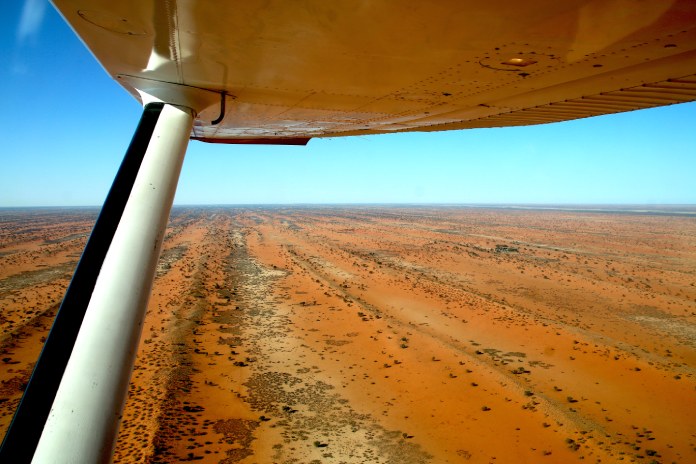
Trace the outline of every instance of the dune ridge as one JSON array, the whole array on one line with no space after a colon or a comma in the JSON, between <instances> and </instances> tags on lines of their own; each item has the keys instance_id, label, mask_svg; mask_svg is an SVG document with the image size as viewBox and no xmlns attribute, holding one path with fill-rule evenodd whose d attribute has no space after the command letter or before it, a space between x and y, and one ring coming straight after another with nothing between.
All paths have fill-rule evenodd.
<instances>
[{"instance_id":1,"label":"dune ridge","mask_svg":"<svg viewBox=\"0 0 696 464\"><path fill-rule=\"evenodd\" d=\"M687 462L696 459L696 412L693 408L696 355L696 220L691 217L588 211L461 208L352 206L312 208L175 208L168 228L118 440L115 462L414 462ZM0 294L3 361L0 426L6 429L49 323L91 222L88 213L51 218L2 217L0 240Z\"/></svg>"}]
</instances>

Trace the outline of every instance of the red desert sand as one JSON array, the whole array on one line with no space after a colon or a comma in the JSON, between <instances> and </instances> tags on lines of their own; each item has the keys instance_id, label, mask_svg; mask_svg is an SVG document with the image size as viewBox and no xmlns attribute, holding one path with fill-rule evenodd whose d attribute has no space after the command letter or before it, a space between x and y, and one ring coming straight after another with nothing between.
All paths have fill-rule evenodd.
<instances>
[{"instance_id":1,"label":"red desert sand","mask_svg":"<svg viewBox=\"0 0 696 464\"><path fill-rule=\"evenodd\" d=\"M322 208L175 208L168 228L117 443L114 462L293 463L544 463L599 462L696 463L696 219L695 215L477 208L326 207ZM0 429L6 430L96 216L96 210L4 210L0 212L0 409Z\"/></svg>"}]
</instances>

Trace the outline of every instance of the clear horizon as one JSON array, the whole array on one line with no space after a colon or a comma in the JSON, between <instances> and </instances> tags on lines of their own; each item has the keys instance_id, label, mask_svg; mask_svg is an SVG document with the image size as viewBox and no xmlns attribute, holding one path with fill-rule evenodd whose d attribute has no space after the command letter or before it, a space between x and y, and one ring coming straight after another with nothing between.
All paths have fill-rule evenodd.
<instances>
[{"instance_id":1,"label":"clear horizon","mask_svg":"<svg viewBox=\"0 0 696 464\"><path fill-rule=\"evenodd\" d=\"M590 210L595 209L599 211L638 211L642 208L648 211L658 211L663 208L670 209L686 209L689 214L696 214L696 203L665 203L661 204L641 203L411 203L407 202L399 203L383 203L374 202L370 203L246 203L194 204L173 204L173 208L288 208L328 208L335 207L339 208L362 207L391 208L419 207L430 208L477 208L510 209L551 210ZM50 210L59 209L100 209L102 205L93 204L91 205L43 205L21 206L0 206L0 211L5 210L40 209Z\"/></svg>"},{"instance_id":2,"label":"clear horizon","mask_svg":"<svg viewBox=\"0 0 696 464\"><path fill-rule=\"evenodd\" d=\"M407 133L360 137L312 139L306 147L213 145L190 142L174 205L441 204L696 205L696 189L693 178L696 171L696 103L691 103L539 126L429 133ZM48 2L34 0L3 5L0 51L6 58L0 91L7 109L0 117L5 133L0 174L0 207L101 206L142 113L140 104L107 75Z\"/></svg>"}]
</instances>

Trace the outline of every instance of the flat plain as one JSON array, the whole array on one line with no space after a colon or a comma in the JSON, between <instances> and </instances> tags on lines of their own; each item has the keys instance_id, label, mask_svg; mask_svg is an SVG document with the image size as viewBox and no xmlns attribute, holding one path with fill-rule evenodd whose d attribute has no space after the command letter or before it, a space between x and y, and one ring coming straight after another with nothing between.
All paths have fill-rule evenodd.
<instances>
[{"instance_id":1,"label":"flat plain","mask_svg":"<svg viewBox=\"0 0 696 464\"><path fill-rule=\"evenodd\" d=\"M351 207L175 207L168 227L119 434L114 462L291 463L540 463L603 462L696 463L696 216L694 212L438 207ZM0 210L0 431L7 428L98 211L90 209L14 210Z\"/></svg>"}]
</instances>

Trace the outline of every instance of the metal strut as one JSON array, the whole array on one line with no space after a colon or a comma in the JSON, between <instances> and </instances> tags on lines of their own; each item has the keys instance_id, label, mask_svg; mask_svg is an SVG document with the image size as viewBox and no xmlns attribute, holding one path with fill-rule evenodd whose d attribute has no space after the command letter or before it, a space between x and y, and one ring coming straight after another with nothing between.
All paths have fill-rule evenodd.
<instances>
[{"instance_id":1,"label":"metal strut","mask_svg":"<svg viewBox=\"0 0 696 464\"><path fill-rule=\"evenodd\" d=\"M18 411L4 441L0 456L0 463L77 463L110 462L147 303L166 226L193 121L192 111L160 103L145 106L143 116L92 233ZM69 357L57 370L50 360L60 359ZM63 342L69 345L63 350L57 350Z\"/></svg>"},{"instance_id":2,"label":"metal strut","mask_svg":"<svg viewBox=\"0 0 696 464\"><path fill-rule=\"evenodd\" d=\"M139 123L86 245L34 369L32 375L0 449L0 462L13 463L29 463L39 440L64 371L69 359L102 265L120 220L154 129L164 105L160 102L145 106Z\"/></svg>"}]
</instances>

